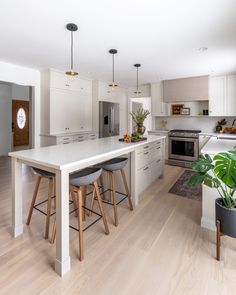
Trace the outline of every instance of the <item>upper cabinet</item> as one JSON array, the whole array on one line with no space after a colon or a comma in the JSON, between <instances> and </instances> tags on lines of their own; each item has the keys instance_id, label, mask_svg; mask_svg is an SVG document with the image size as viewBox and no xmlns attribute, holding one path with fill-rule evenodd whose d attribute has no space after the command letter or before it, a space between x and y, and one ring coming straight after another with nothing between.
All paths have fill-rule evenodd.
<instances>
[{"instance_id":1,"label":"upper cabinet","mask_svg":"<svg viewBox=\"0 0 236 295\"><path fill-rule=\"evenodd\" d=\"M209 115L212 116L236 116L236 75L227 75L222 76L216 76L210 77L209 82Z\"/></svg>"},{"instance_id":2,"label":"upper cabinet","mask_svg":"<svg viewBox=\"0 0 236 295\"><path fill-rule=\"evenodd\" d=\"M166 116L167 114L167 104L163 102L163 83L162 81L157 83L151 84L151 112L152 116Z\"/></svg>"},{"instance_id":3,"label":"upper cabinet","mask_svg":"<svg viewBox=\"0 0 236 295\"><path fill-rule=\"evenodd\" d=\"M71 132L88 131L92 131L92 81L90 80L67 76L63 73L50 70L41 73L41 132L47 134L57 134Z\"/></svg>"},{"instance_id":4,"label":"upper cabinet","mask_svg":"<svg viewBox=\"0 0 236 295\"><path fill-rule=\"evenodd\" d=\"M194 77L178 79L170 80L164 80L163 83L163 98L164 102L172 102L197 101L208 100L208 76L200 76L198 77Z\"/></svg>"}]
</instances>

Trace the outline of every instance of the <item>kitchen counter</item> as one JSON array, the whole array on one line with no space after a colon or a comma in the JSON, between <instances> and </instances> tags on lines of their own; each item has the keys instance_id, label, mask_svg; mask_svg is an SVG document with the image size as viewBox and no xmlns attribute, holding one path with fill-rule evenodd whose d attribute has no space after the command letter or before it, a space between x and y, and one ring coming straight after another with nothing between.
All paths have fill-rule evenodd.
<instances>
[{"instance_id":1,"label":"kitchen counter","mask_svg":"<svg viewBox=\"0 0 236 295\"><path fill-rule=\"evenodd\" d=\"M198 135L209 136L221 138L229 138L236 139L236 134L224 133L208 132L202 132Z\"/></svg>"},{"instance_id":2,"label":"kitchen counter","mask_svg":"<svg viewBox=\"0 0 236 295\"><path fill-rule=\"evenodd\" d=\"M201 151L202 154L207 154L214 155L220 152L222 152L232 150L235 148L236 144L236 143L235 139L221 139L216 137L212 137L205 145Z\"/></svg>"},{"instance_id":3,"label":"kitchen counter","mask_svg":"<svg viewBox=\"0 0 236 295\"><path fill-rule=\"evenodd\" d=\"M202 209L201 226L208 229L215 231L215 199L219 197L219 195L216 189L214 188L210 188L204 185L202 185ZM202 149L201 152L203 154L208 154L213 158L214 155L220 152L225 152L234 149L236 145L236 141L231 139L220 139L216 137L211 137L210 139Z\"/></svg>"},{"instance_id":4,"label":"kitchen counter","mask_svg":"<svg viewBox=\"0 0 236 295\"><path fill-rule=\"evenodd\" d=\"M148 136L146 141L134 143L127 143L119 141L120 136L96 139L92 141L87 141L51 146L28 150L8 153L12 158L12 233L13 237L17 237L23 233L23 211L22 164L42 169L54 173L56 178L56 202L57 206L56 215L56 226L57 230L56 249L55 269L58 274L62 276L69 271L71 266L69 248L69 174L89 166L129 153L131 161L130 166L130 186L131 194L134 205L138 205L139 195L143 189L148 187L152 181L154 181L164 173L164 152L165 154L164 142L165 136Z\"/></svg>"}]
</instances>

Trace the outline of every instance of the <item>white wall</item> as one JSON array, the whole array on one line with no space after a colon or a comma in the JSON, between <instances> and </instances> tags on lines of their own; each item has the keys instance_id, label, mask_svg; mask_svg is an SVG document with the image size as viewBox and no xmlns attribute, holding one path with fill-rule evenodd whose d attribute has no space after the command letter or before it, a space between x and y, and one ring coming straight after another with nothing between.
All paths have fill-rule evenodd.
<instances>
[{"instance_id":1,"label":"white wall","mask_svg":"<svg viewBox=\"0 0 236 295\"><path fill-rule=\"evenodd\" d=\"M0 156L5 156L11 149L11 123L12 119L11 117L12 109L11 111L12 106L11 101L11 96L12 90L10 85L4 84L0 84Z\"/></svg>"},{"instance_id":2,"label":"white wall","mask_svg":"<svg viewBox=\"0 0 236 295\"><path fill-rule=\"evenodd\" d=\"M20 85L31 86L33 87L33 92L32 107L33 117L34 119L32 123L33 132L33 136L32 143L33 147L40 147L40 72L37 70L16 65L3 62L0 62L0 81L8 82Z\"/></svg>"},{"instance_id":3,"label":"white wall","mask_svg":"<svg viewBox=\"0 0 236 295\"><path fill-rule=\"evenodd\" d=\"M155 125L154 129L160 129L161 127L160 121L165 120L167 121L166 129L195 129L200 130L204 132L215 132L215 127L218 121L219 121L224 118L226 118L227 122L227 125L231 125L234 118L234 117L184 117L180 118L172 117L155 117Z\"/></svg>"},{"instance_id":4,"label":"white wall","mask_svg":"<svg viewBox=\"0 0 236 295\"><path fill-rule=\"evenodd\" d=\"M29 100L29 87L11 84L12 83L1 83L0 81L0 156L6 156L12 149L12 132L11 128L12 120L12 99L23 100Z\"/></svg>"}]
</instances>

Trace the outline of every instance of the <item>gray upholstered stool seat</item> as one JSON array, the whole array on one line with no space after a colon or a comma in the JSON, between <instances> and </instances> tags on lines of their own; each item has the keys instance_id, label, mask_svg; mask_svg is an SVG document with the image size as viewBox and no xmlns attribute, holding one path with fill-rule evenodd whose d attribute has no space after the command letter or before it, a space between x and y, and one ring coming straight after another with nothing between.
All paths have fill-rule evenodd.
<instances>
[{"instance_id":1,"label":"gray upholstered stool seat","mask_svg":"<svg viewBox=\"0 0 236 295\"><path fill-rule=\"evenodd\" d=\"M70 176L70 183L71 185L79 187L80 186L86 186L93 183L94 182L99 178L102 172L102 169L100 168L86 168L71 175Z\"/></svg>"},{"instance_id":2,"label":"gray upholstered stool seat","mask_svg":"<svg viewBox=\"0 0 236 295\"><path fill-rule=\"evenodd\" d=\"M104 162L100 164L99 163L99 167L101 167L105 170L110 171L115 171L123 169L126 165L128 161L128 159L127 158L119 157L121 158L117 157L119 158L114 158L105 162Z\"/></svg>"},{"instance_id":3,"label":"gray upholstered stool seat","mask_svg":"<svg viewBox=\"0 0 236 295\"><path fill-rule=\"evenodd\" d=\"M50 178L52 178L56 175L50 172L46 171L45 171L41 169L33 167L32 166L33 171L43 177Z\"/></svg>"}]
</instances>

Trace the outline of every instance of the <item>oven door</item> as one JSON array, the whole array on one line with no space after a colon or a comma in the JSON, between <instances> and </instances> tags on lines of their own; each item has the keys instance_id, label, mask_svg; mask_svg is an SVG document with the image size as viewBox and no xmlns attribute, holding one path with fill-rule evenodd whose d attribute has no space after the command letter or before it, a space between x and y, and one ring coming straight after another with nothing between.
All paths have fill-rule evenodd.
<instances>
[{"instance_id":1,"label":"oven door","mask_svg":"<svg viewBox=\"0 0 236 295\"><path fill-rule=\"evenodd\" d=\"M199 141L198 138L189 138L173 137L169 137L169 159L173 159L189 161L194 161L198 160Z\"/></svg>"}]
</instances>

